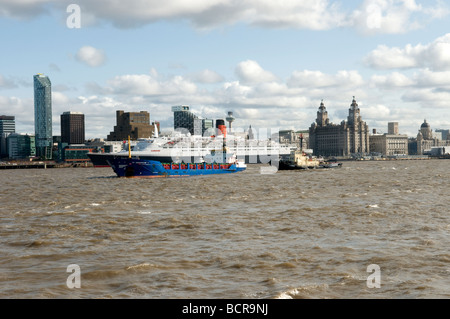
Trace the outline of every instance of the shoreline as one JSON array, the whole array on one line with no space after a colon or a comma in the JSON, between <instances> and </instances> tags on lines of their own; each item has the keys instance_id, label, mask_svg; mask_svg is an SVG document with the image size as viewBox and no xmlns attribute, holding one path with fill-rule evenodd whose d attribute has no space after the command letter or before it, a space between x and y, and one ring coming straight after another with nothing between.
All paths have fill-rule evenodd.
<instances>
[{"instance_id":1,"label":"shoreline","mask_svg":"<svg viewBox=\"0 0 450 319\"><path fill-rule=\"evenodd\" d=\"M36 163L30 162L21 162L11 163L6 164L0 164L0 170L13 169L39 169L62 168L94 168L93 164L88 162L84 163L66 163L46 162L48 163L40 162ZM438 160L446 160L450 159L450 157L409 157L403 158L376 158L368 159L340 158L336 158L337 161L342 162L370 162L405 161L415 161ZM249 163L248 165L262 165L260 164L253 164Z\"/></svg>"}]
</instances>

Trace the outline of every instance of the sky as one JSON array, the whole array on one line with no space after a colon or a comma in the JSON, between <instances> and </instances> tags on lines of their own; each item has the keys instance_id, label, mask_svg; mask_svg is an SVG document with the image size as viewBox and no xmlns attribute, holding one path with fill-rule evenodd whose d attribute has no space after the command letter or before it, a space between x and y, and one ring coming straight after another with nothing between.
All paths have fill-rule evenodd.
<instances>
[{"instance_id":1,"label":"sky","mask_svg":"<svg viewBox=\"0 0 450 319\"><path fill-rule=\"evenodd\" d=\"M53 135L60 135L60 114L69 111L85 113L86 138L105 138L115 127L117 109L129 112L149 111L151 121L159 121L163 131L173 129L172 105L188 105L194 113L205 118L225 118L228 111L232 111L236 119L233 125L238 128L307 130L315 120L318 108L323 99L331 122L337 124L346 119L354 95L360 107L362 119L373 129L385 134L389 122L399 122L400 133L415 137L425 118L433 129L450 129L450 0L340 0L277 0L135 0L121 1L95 0L0 0L0 115L11 115L16 117L16 133L34 133L34 108L33 75L43 72L52 82Z\"/></svg>"}]
</instances>

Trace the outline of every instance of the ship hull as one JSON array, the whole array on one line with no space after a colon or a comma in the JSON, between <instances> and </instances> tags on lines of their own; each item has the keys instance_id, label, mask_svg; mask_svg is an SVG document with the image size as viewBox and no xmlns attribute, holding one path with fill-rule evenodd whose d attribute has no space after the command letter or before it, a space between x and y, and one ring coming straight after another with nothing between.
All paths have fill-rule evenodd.
<instances>
[{"instance_id":1,"label":"ship hull","mask_svg":"<svg viewBox=\"0 0 450 319\"><path fill-rule=\"evenodd\" d=\"M318 169L327 169L340 168L342 167L342 163L322 163L317 166L300 166L290 162L281 160L279 163L279 170L283 171L284 170L297 170Z\"/></svg>"},{"instance_id":2,"label":"ship hull","mask_svg":"<svg viewBox=\"0 0 450 319\"><path fill-rule=\"evenodd\" d=\"M232 164L209 164L205 163L199 164L189 163L191 164L177 163L164 163L159 161L138 159L134 158L116 158L108 161L109 166L111 166L118 177L148 177L152 178L173 177L182 177L207 175L224 174L235 173L244 171L246 168L234 163Z\"/></svg>"},{"instance_id":3,"label":"ship hull","mask_svg":"<svg viewBox=\"0 0 450 319\"><path fill-rule=\"evenodd\" d=\"M109 167L108 161L110 162L116 159L124 158L128 158L128 154L124 152L120 154L116 153L88 153L88 156L93 164L94 167ZM247 164L267 164L271 162L272 157L277 157L279 156L265 155L238 155L237 158L242 160ZM141 158L139 159L157 161L166 163L170 163L174 162L174 158L170 156L156 155L136 155L132 155ZM182 160L193 163L198 162L199 156L183 156Z\"/></svg>"}]
</instances>

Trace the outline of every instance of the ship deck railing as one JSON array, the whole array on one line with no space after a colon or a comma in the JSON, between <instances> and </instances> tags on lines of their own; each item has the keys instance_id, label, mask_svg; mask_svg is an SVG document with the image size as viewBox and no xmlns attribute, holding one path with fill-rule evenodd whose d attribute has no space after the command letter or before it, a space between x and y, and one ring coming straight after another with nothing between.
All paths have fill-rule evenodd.
<instances>
[{"instance_id":1,"label":"ship deck railing","mask_svg":"<svg viewBox=\"0 0 450 319\"><path fill-rule=\"evenodd\" d=\"M162 163L164 169L169 170L203 170L203 169L207 170L211 170L228 169L234 164L230 163L210 163L212 164L207 163L201 164L202 163L194 164L186 164L180 163L182 164L172 163Z\"/></svg>"}]
</instances>

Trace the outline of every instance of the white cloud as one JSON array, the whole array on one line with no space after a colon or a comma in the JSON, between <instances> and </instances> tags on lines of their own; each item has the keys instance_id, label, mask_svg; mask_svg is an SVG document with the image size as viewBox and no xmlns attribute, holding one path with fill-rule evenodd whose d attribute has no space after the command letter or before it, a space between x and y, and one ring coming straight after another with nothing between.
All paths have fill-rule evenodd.
<instances>
[{"instance_id":1,"label":"white cloud","mask_svg":"<svg viewBox=\"0 0 450 319\"><path fill-rule=\"evenodd\" d=\"M439 1L436 5L431 7L425 6L419 3L415 0L365 0L358 9L354 10L349 19L349 25L354 27L359 31L366 34L399 34L404 33L418 29L422 27L432 19L439 19L445 17L448 13L442 13L446 6ZM440 14L436 13L440 10Z\"/></svg>"},{"instance_id":2,"label":"white cloud","mask_svg":"<svg viewBox=\"0 0 450 319\"><path fill-rule=\"evenodd\" d=\"M49 9L49 4L51 4L55 1L51 0L2 0L0 10L0 16L16 18L21 19L29 19L41 14L48 13Z\"/></svg>"},{"instance_id":3,"label":"white cloud","mask_svg":"<svg viewBox=\"0 0 450 319\"><path fill-rule=\"evenodd\" d=\"M106 57L103 51L95 48L91 46L84 46L80 48L75 57L77 60L88 65L89 66L93 67L97 67L105 63Z\"/></svg>"},{"instance_id":4,"label":"white cloud","mask_svg":"<svg viewBox=\"0 0 450 319\"><path fill-rule=\"evenodd\" d=\"M305 70L303 71L294 71L290 78L288 79L288 83L289 87L312 88L339 87L356 87L362 85L364 81L361 75L356 71L349 71L343 70L334 75L326 74L320 71L315 71Z\"/></svg>"},{"instance_id":5,"label":"white cloud","mask_svg":"<svg viewBox=\"0 0 450 319\"><path fill-rule=\"evenodd\" d=\"M181 76L175 76L167 80L159 80L158 78L151 75L143 74L127 75L117 76L110 80L108 82L110 89L117 94L131 94L149 96L180 94L194 94L197 90L197 86L193 83L185 79Z\"/></svg>"},{"instance_id":6,"label":"white cloud","mask_svg":"<svg viewBox=\"0 0 450 319\"><path fill-rule=\"evenodd\" d=\"M14 80L10 79L11 78L6 78L0 74L0 89L8 89L17 87L17 86Z\"/></svg>"},{"instance_id":7,"label":"white cloud","mask_svg":"<svg viewBox=\"0 0 450 319\"><path fill-rule=\"evenodd\" d=\"M272 73L263 69L256 61L248 60L239 63L236 68L235 72L239 79L241 83L246 84L251 84L267 82L273 81L277 81L277 77Z\"/></svg>"},{"instance_id":8,"label":"white cloud","mask_svg":"<svg viewBox=\"0 0 450 319\"><path fill-rule=\"evenodd\" d=\"M445 109L446 111L450 109L450 90L444 90L429 88L423 88L425 89L408 90L402 97L403 101L408 102L419 102L422 107L429 109L434 109L438 108ZM449 114L439 113L444 117L448 118ZM430 113L424 113L425 117Z\"/></svg>"},{"instance_id":9,"label":"white cloud","mask_svg":"<svg viewBox=\"0 0 450 319\"><path fill-rule=\"evenodd\" d=\"M224 80L223 76L222 76L216 72L208 69L206 69L199 72L195 73L189 75L188 78L195 82L200 83L219 83L224 81Z\"/></svg>"},{"instance_id":10,"label":"white cloud","mask_svg":"<svg viewBox=\"0 0 450 319\"><path fill-rule=\"evenodd\" d=\"M419 87L445 87L450 88L450 71L436 72L434 72L428 69L424 69L419 73L414 76L416 82Z\"/></svg>"},{"instance_id":11,"label":"white cloud","mask_svg":"<svg viewBox=\"0 0 450 319\"><path fill-rule=\"evenodd\" d=\"M346 18L344 12L340 11L339 6L327 0L310 1L306 0L295 1L287 0L274 1L270 0L252 0L246 2L246 7L248 12L247 19L249 19L251 24L257 25L270 28L293 28L317 30L326 30L341 26L345 23Z\"/></svg>"},{"instance_id":12,"label":"white cloud","mask_svg":"<svg viewBox=\"0 0 450 319\"><path fill-rule=\"evenodd\" d=\"M33 98L21 98L14 96L0 96L0 115L4 115L15 116L16 126L16 132L25 133L30 133L34 134L34 103Z\"/></svg>"},{"instance_id":13,"label":"white cloud","mask_svg":"<svg viewBox=\"0 0 450 319\"><path fill-rule=\"evenodd\" d=\"M416 82L409 77L403 74L398 72L393 73L388 75L373 75L370 81L372 87L382 88L389 90L395 90L401 87L409 87L415 85Z\"/></svg>"},{"instance_id":14,"label":"white cloud","mask_svg":"<svg viewBox=\"0 0 450 319\"><path fill-rule=\"evenodd\" d=\"M375 105L373 105L367 106L363 108L364 119L367 120L389 120L391 117L391 110L392 108L385 105L379 104Z\"/></svg>"},{"instance_id":15,"label":"white cloud","mask_svg":"<svg viewBox=\"0 0 450 319\"><path fill-rule=\"evenodd\" d=\"M240 1L232 0L197 0L193 1L179 0L149 0L145 1L139 0L120 1L100 0L95 1L85 0L79 0L75 2L81 7L82 17L82 25L92 25L101 22L108 22L119 28L133 28L163 20L182 20L190 22L194 27L201 29L208 29L242 23L267 28L291 28L313 30L327 30L343 27L348 27L368 33L402 33L416 29L435 19L441 19L449 15L448 5L441 0L436 1L433 6L423 5L417 0L366 0L360 5L352 9L343 9L339 1L325 0L312 1L308 0L244 0ZM0 10L0 16L16 18L29 18L48 13L53 9L57 12L65 12L65 8L74 1L70 0L3 0Z\"/></svg>"},{"instance_id":16,"label":"white cloud","mask_svg":"<svg viewBox=\"0 0 450 319\"><path fill-rule=\"evenodd\" d=\"M54 90L52 90L52 108L58 107L65 108L70 107L70 102L69 97L62 93Z\"/></svg>"},{"instance_id":17,"label":"white cloud","mask_svg":"<svg viewBox=\"0 0 450 319\"><path fill-rule=\"evenodd\" d=\"M292 27L304 29L323 30L342 25L345 20L345 14L339 10L338 6L327 0L320 0L312 2L308 0L281 0L277 1L265 0L246 0L242 1L228 0L198 0L194 1L176 0L159 1L155 0L143 1L135 0L112 3L106 0L92 1L81 0L77 2L89 12L94 12L96 17L100 20L106 20L121 28L135 27L161 20L182 19L189 21L198 28L210 28L242 22L265 27L276 28Z\"/></svg>"},{"instance_id":18,"label":"white cloud","mask_svg":"<svg viewBox=\"0 0 450 319\"><path fill-rule=\"evenodd\" d=\"M365 63L369 66L376 69L397 69L420 68L429 68L436 71L446 70L450 70L450 33L445 35L426 45L419 44L415 46L409 44L402 48L394 47L390 48L382 44L365 58Z\"/></svg>"}]
</instances>

